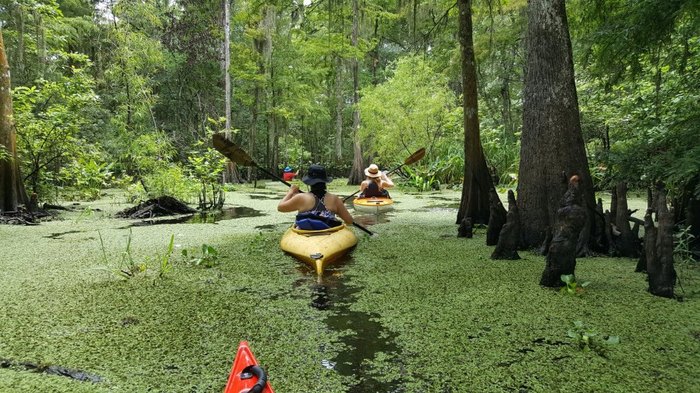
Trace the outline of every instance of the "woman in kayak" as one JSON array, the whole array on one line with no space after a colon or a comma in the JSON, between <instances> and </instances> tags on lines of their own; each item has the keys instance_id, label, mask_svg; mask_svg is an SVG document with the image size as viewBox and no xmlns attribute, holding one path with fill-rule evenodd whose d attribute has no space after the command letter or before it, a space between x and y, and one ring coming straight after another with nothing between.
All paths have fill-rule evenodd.
<instances>
[{"instance_id":1,"label":"woman in kayak","mask_svg":"<svg viewBox=\"0 0 700 393\"><path fill-rule=\"evenodd\" d=\"M381 197L390 198L387 188L390 188L394 186L393 182L384 172L380 171L376 164L372 164L364 170L367 179L362 182L360 186L360 192L359 198L376 197Z\"/></svg>"},{"instance_id":2,"label":"woman in kayak","mask_svg":"<svg viewBox=\"0 0 700 393\"><path fill-rule=\"evenodd\" d=\"M301 229L324 229L341 224L335 217L337 215L347 224L351 224L354 220L339 197L326 191L326 184L333 180L327 176L324 167L319 165L311 165L306 175L302 178L302 182L310 186L310 192L306 193L301 192L296 185L292 185L286 195L278 204L278 211L283 212L288 212L297 211L297 226Z\"/></svg>"}]
</instances>

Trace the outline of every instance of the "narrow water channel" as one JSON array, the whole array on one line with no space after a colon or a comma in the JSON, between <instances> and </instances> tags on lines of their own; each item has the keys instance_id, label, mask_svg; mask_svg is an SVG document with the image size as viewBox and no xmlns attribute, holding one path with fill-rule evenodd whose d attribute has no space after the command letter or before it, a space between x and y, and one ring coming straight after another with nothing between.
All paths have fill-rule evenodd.
<instances>
[{"instance_id":1,"label":"narrow water channel","mask_svg":"<svg viewBox=\"0 0 700 393\"><path fill-rule=\"evenodd\" d=\"M313 292L310 306L326 312L325 322L330 330L344 333L341 341L347 349L336 357L327 362L326 366L333 369L343 376L349 376L359 381L348 389L348 393L385 392L403 392L402 381L383 382L375 378L373 371L368 362L373 360L377 354L382 353L392 358L398 358L398 348L394 341L395 335L383 327L377 320L380 315L350 310L362 288L353 285L348 276L343 274L344 269L352 269L352 257L350 256L330 267L323 276L311 284Z\"/></svg>"}]
</instances>

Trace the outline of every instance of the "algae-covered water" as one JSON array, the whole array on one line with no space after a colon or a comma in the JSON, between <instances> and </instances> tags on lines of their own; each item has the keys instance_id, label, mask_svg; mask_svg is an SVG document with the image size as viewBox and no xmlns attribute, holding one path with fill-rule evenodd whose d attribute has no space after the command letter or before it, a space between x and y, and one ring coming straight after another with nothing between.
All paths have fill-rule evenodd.
<instances>
[{"instance_id":1,"label":"algae-covered water","mask_svg":"<svg viewBox=\"0 0 700 393\"><path fill-rule=\"evenodd\" d=\"M580 296L570 296L537 285L544 263L543 257L523 251L521 261L490 261L483 229L476 228L474 239L456 238L455 217L460 194L455 191L415 195L395 190L396 210L380 217L357 215L357 220L379 235L371 238L356 230L360 242L351 255L319 278L310 269L280 251L279 238L294 216L276 212L276 204L286 190L282 184L267 183L265 188L238 187L226 195L225 211L219 216L181 217L145 222L113 218L114 213L129 206L119 192L112 192L97 202L81 203L55 219L37 226L0 226L0 392L222 392L239 341L247 340L277 392L545 392L569 390L585 392L700 392L700 271L692 266L678 265L684 302L649 296L644 275L633 272L636 260L588 257L577 262L579 281L591 281ZM576 320L582 322L593 339L618 336L621 343L587 351L568 335ZM219 252L209 268L181 255L181 249L200 257L203 243ZM129 259L147 269L126 280L118 274ZM173 240L172 269L159 270L172 235ZM346 195L355 190L333 182L332 191Z\"/></svg>"}]
</instances>

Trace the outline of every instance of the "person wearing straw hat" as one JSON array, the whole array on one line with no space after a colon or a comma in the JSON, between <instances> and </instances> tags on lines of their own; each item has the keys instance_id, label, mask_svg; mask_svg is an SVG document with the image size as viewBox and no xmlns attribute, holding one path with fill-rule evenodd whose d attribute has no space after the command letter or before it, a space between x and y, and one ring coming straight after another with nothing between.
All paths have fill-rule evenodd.
<instances>
[{"instance_id":1,"label":"person wearing straw hat","mask_svg":"<svg viewBox=\"0 0 700 393\"><path fill-rule=\"evenodd\" d=\"M297 211L296 225L301 229L318 230L340 225L340 223L336 218L336 214L347 224L352 224L353 218L343 203L342 199L326 191L326 184L332 181L332 177L327 177L325 168L320 165L311 165L306 175L302 178L302 182L310 186L310 192L306 193L300 192L298 186L292 184L286 195L278 204L278 211L283 212Z\"/></svg>"},{"instance_id":2,"label":"person wearing straw hat","mask_svg":"<svg viewBox=\"0 0 700 393\"><path fill-rule=\"evenodd\" d=\"M375 164L370 164L364 171L367 179L362 182L360 186L360 193L359 198L376 197L382 197L391 198L387 189L394 186L393 181L387 176L385 172L379 170L379 167Z\"/></svg>"}]
</instances>

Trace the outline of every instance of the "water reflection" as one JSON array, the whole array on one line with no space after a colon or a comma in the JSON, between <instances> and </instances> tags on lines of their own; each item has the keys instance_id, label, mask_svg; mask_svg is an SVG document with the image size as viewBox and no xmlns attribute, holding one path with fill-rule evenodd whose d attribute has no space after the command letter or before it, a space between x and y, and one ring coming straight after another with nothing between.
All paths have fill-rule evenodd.
<instances>
[{"instance_id":1,"label":"water reflection","mask_svg":"<svg viewBox=\"0 0 700 393\"><path fill-rule=\"evenodd\" d=\"M390 222L389 218L392 217L386 213L381 213L379 214L369 214L357 215L353 216L355 222L361 225L366 226L371 226L377 224L386 223Z\"/></svg>"},{"instance_id":2,"label":"water reflection","mask_svg":"<svg viewBox=\"0 0 700 393\"><path fill-rule=\"evenodd\" d=\"M311 271L306 276L312 291L310 306L326 313L325 323L331 330L342 333L341 341L345 350L332 359L326 359L322 362L324 367L335 370L341 375L354 378L357 383L349 387L348 392L352 393L373 392L395 392L404 391L402 380L380 381L375 378L376 372L369 363L380 353L387 357L400 361L398 348L395 343L395 334L384 328L378 320L381 315L374 313L368 313L352 310L351 307L362 288L352 285L351 281L344 273L352 264L352 257L348 256L337 264L329 267L322 276L317 276Z\"/></svg>"},{"instance_id":3,"label":"water reflection","mask_svg":"<svg viewBox=\"0 0 700 393\"><path fill-rule=\"evenodd\" d=\"M173 218L159 218L139 221L132 224L129 226L144 226L168 224L178 224L182 223L189 224L216 223L219 221L240 218L262 216L266 214L258 210L249 207L241 206L236 206L220 210L207 212L202 212L189 215L178 216Z\"/></svg>"}]
</instances>

